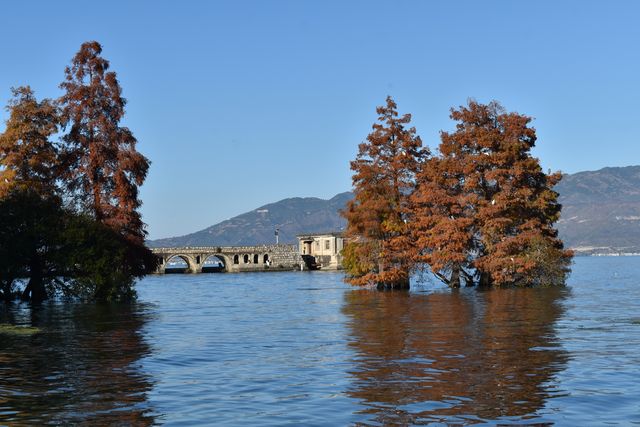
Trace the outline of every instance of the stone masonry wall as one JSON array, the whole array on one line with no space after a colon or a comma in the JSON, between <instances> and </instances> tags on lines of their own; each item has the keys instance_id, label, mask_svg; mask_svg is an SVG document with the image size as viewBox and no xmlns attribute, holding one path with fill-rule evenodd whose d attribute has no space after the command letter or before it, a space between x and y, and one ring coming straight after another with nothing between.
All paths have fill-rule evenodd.
<instances>
[{"instance_id":1,"label":"stone masonry wall","mask_svg":"<svg viewBox=\"0 0 640 427\"><path fill-rule=\"evenodd\" d=\"M267 252L272 254L272 264L273 268L295 269L300 269L300 265L303 264L303 260L298 250L297 245L271 245L271 250Z\"/></svg>"},{"instance_id":2,"label":"stone masonry wall","mask_svg":"<svg viewBox=\"0 0 640 427\"><path fill-rule=\"evenodd\" d=\"M153 248L152 251L157 255L163 258L165 263L173 256L181 256L189 265L189 270L193 273L201 273L203 264L207 257L213 255L224 256L225 260L226 270L230 272L253 271L299 270L304 263L296 245L260 245L256 246L220 247L195 247L173 248ZM164 262L158 269L157 273L164 273ZM264 262L264 255L268 255L269 263ZM259 261L255 263L253 257L257 255ZM239 263L233 262L236 255ZM243 261L247 255L248 262Z\"/></svg>"}]
</instances>

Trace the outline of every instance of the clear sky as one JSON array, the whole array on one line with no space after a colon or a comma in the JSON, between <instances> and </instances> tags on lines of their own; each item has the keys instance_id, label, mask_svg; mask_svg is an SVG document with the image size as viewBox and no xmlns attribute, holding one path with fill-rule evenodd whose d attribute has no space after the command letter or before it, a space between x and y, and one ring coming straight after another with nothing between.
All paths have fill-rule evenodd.
<instances>
[{"instance_id":1,"label":"clear sky","mask_svg":"<svg viewBox=\"0 0 640 427\"><path fill-rule=\"evenodd\" d=\"M376 118L375 107L392 94L401 113L412 112L414 124L427 146L437 146L440 130L452 128L448 110L472 97L481 102L499 100L507 109L533 116L539 139L535 152L545 168L573 172L640 163L640 1L623 1L313 1L135 1L14 1L3 3L0 30L0 104L6 105L12 86L30 84L39 97L59 97L64 68L84 41L96 40L103 44L103 54L118 74L128 104L125 122L139 139L139 150L153 162L142 192L143 214L151 239L186 234L257 207L286 197L309 196L328 198L351 187L349 163ZM8 115L2 110L2 124Z\"/></svg>"}]
</instances>

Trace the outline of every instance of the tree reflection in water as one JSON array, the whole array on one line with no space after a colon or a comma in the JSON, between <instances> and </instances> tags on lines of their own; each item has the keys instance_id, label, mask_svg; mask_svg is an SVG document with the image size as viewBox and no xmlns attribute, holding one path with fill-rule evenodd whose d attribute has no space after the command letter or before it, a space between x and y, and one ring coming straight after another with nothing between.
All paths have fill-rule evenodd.
<instances>
[{"instance_id":1,"label":"tree reflection in water","mask_svg":"<svg viewBox=\"0 0 640 427\"><path fill-rule=\"evenodd\" d=\"M147 393L152 387L152 382L140 369L140 359L149 353L150 349L140 333L148 315L142 305L123 305L115 306L51 304L32 309L26 306L0 307L0 323L39 327L41 332L29 335L0 333L0 419L1 423L35 425L44 423L70 425L152 425L155 419L146 400Z\"/></svg>"},{"instance_id":2,"label":"tree reflection in water","mask_svg":"<svg viewBox=\"0 0 640 427\"><path fill-rule=\"evenodd\" d=\"M366 408L361 413L371 415L370 422L391 425L440 421L466 424L484 420L528 419L534 423L537 413L554 393L554 375L566 366L568 355L561 348L555 336L555 323L563 313L562 301L569 290L561 288L540 289L499 289L488 291L466 290L429 294L356 290L346 293L343 311L347 318L351 337L350 346L356 353L354 380L348 394L360 400Z\"/></svg>"}]
</instances>

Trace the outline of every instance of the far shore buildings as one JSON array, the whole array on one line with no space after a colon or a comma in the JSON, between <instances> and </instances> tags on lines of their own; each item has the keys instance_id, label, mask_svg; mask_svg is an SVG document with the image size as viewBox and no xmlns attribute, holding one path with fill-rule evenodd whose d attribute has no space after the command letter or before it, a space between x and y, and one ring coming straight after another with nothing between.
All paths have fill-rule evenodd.
<instances>
[{"instance_id":1,"label":"far shore buildings","mask_svg":"<svg viewBox=\"0 0 640 427\"><path fill-rule=\"evenodd\" d=\"M315 262L320 269L325 270L337 270L342 269L342 250L344 246L344 240L343 233L337 232L304 234L297 236L299 243L299 253L304 257L311 256L315 258Z\"/></svg>"}]
</instances>

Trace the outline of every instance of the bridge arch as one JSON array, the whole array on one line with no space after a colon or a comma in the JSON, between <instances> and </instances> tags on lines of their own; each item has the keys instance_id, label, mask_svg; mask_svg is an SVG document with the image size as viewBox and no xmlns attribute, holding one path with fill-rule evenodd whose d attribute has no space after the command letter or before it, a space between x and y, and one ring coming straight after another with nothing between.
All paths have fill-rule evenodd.
<instances>
[{"instance_id":1,"label":"bridge arch","mask_svg":"<svg viewBox=\"0 0 640 427\"><path fill-rule=\"evenodd\" d=\"M164 267L165 273L187 273L195 271L195 263L193 259L187 255L179 254L172 254L167 257L164 263Z\"/></svg>"},{"instance_id":2,"label":"bridge arch","mask_svg":"<svg viewBox=\"0 0 640 427\"><path fill-rule=\"evenodd\" d=\"M226 256L218 253L219 254L212 254L207 256L203 256L203 260L201 270L204 273L224 272L228 272L230 267L229 268L230 260Z\"/></svg>"}]
</instances>

